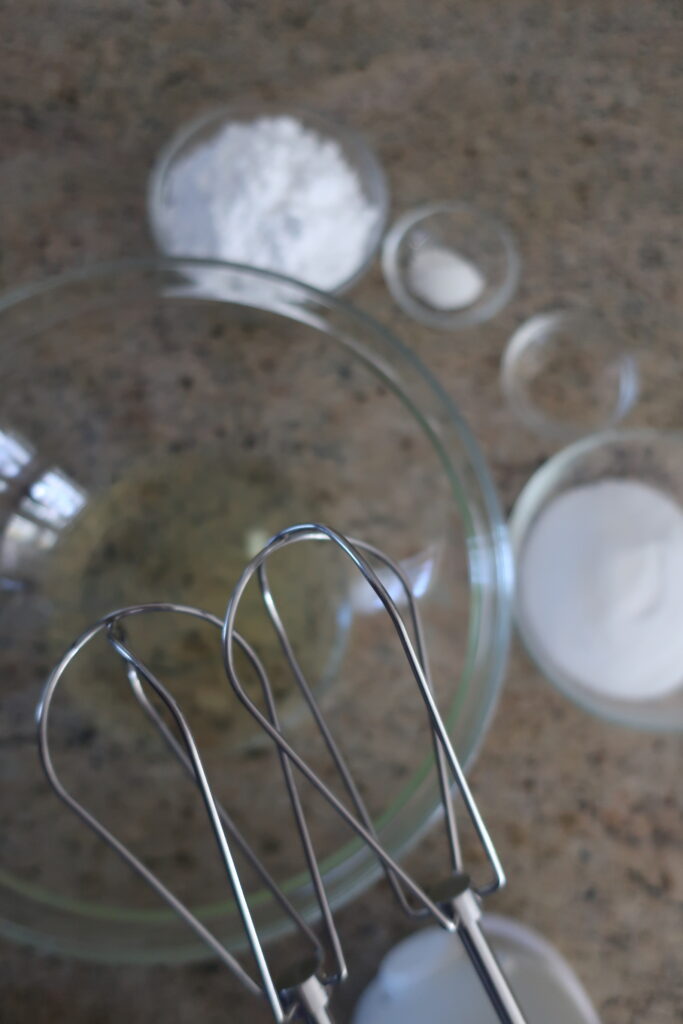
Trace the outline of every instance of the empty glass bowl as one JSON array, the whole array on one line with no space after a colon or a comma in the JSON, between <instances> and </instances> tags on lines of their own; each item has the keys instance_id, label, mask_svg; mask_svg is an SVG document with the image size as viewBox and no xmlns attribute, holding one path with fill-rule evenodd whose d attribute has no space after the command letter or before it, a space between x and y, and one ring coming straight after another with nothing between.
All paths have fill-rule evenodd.
<instances>
[{"instance_id":1,"label":"empty glass bowl","mask_svg":"<svg viewBox=\"0 0 683 1024\"><path fill-rule=\"evenodd\" d=\"M680 731L683 726L683 657L680 666L680 683L662 693L662 682L670 676L678 648L679 627L671 634L676 646L670 650L661 641L651 650L638 653L652 660L652 695L660 691L660 696L619 695L619 683L612 693L589 685L560 663L545 634L536 627L525 598L525 559L534 529L556 498L583 486L608 481L632 481L650 486L683 510L683 435L652 430L607 431L579 441L557 453L535 472L517 499L509 523L517 570L516 624L526 648L546 678L573 701L591 713L631 727L655 731ZM591 585L585 601L596 621L591 643L594 649L608 657L624 628L610 616L610 607L605 608L606 595L611 595L625 613L633 617L636 629L654 613L663 562L667 557L666 536L660 526L653 522L652 537L645 542L639 536L626 548L620 564L603 564L600 550L594 550L587 540L575 558L590 561ZM567 640L576 635L568 622L563 574L572 572L572 552L558 551L558 562L551 555L545 559L543 570L547 575L547 590L561 624L565 619ZM618 516L604 524L604 529L619 529Z\"/></svg>"},{"instance_id":2,"label":"empty glass bowl","mask_svg":"<svg viewBox=\"0 0 683 1024\"><path fill-rule=\"evenodd\" d=\"M470 762L483 736L501 685L509 630L511 561L499 506L480 452L450 399L403 344L353 307L285 278L219 262L150 260L90 268L20 289L0 299L2 399L0 410L0 779L0 929L4 935L82 957L124 961L179 961L206 955L205 949L128 868L57 801L42 776L35 745L34 710L47 672L71 641L99 616L121 605L150 600L189 602L220 614L246 561L275 531L297 522L316 520L379 545L405 566L422 609L437 693L460 757ZM438 799L424 715L400 651L354 571L322 545L299 546L272 566L272 581L300 658L377 821L382 841L395 856L411 845L434 817ZM66 785L236 949L244 940L197 793L140 714L105 643L70 671L54 709L54 759ZM228 691L213 635L192 627L170 632L150 620L134 641L187 713L216 794L305 914L314 906L270 747ZM333 906L361 892L378 874L375 858L317 803L313 836ZM327 779L332 771L288 676L273 667L281 715L289 739ZM287 923L271 898L246 875L251 905L264 942L284 932ZM256 596L237 624L268 662L282 664Z\"/></svg>"},{"instance_id":3,"label":"empty glass bowl","mask_svg":"<svg viewBox=\"0 0 683 1024\"><path fill-rule=\"evenodd\" d=\"M288 239L296 241L308 225L302 225L300 203L281 199L278 168L283 159L281 148L290 142L278 137L279 151L271 155L269 167L252 166L253 153L240 155L241 164L233 171L215 158L206 158L206 166L193 176L177 173L188 157L209 146L220 132L230 125L251 126L265 118L290 120L289 130L297 123L307 132L338 147L346 163L354 173L369 209L362 212L362 220L342 260L339 242L350 214L340 205L338 226L331 221L330 204L345 202L330 195L329 180L316 197L327 233L320 228L310 244L316 243L320 249L315 275L305 283L337 293L345 292L364 274L378 250L387 222L389 195L387 180L377 156L361 135L312 111L253 102L227 106L204 113L180 128L160 152L149 178L147 198L148 218L157 249L168 256L228 259L255 265L257 261L249 255L253 250L263 254L267 262L258 262L261 269L288 273L301 279L305 276L299 264L304 256L307 267L313 258L306 245L297 260L287 248ZM242 186L252 208L257 199L252 190L253 175L269 175L262 187L278 194L270 202L268 219L276 237L268 241L268 224L245 211L236 221L243 236L235 243L233 222L229 236L217 226L216 204L221 211L220 194L228 181L231 201ZM311 171L304 163L294 180L294 188ZM281 172L286 184L293 167L284 166ZM290 145L302 147L302 139L294 137ZM311 189L319 183L309 180ZM337 235L326 237L333 229Z\"/></svg>"},{"instance_id":4,"label":"empty glass bowl","mask_svg":"<svg viewBox=\"0 0 683 1024\"><path fill-rule=\"evenodd\" d=\"M399 306L413 318L430 326L447 330L468 327L492 318L506 305L516 290L520 274L520 258L516 244L509 230L493 218L462 201L438 201L428 203L409 211L399 218L386 235L382 252L383 271L388 288Z\"/></svg>"},{"instance_id":5,"label":"empty glass bowl","mask_svg":"<svg viewBox=\"0 0 683 1024\"><path fill-rule=\"evenodd\" d=\"M615 426L628 412L636 401L639 385L636 359L624 341L609 323L595 312L576 308L552 310L534 315L520 326L510 338L503 357L501 369L502 387L510 408L521 422L535 434L553 441L566 442L593 432Z\"/></svg>"}]
</instances>

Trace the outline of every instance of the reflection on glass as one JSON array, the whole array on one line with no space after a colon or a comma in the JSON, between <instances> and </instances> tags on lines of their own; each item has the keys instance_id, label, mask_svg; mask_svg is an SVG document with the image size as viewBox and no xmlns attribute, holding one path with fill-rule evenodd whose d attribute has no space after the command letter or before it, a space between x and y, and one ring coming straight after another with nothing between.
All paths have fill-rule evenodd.
<instances>
[{"instance_id":1,"label":"reflection on glass","mask_svg":"<svg viewBox=\"0 0 683 1024\"><path fill-rule=\"evenodd\" d=\"M31 486L28 497L22 498L21 507L24 512L40 522L47 523L59 529L68 524L86 504L86 492L75 484L59 469L51 469L38 478Z\"/></svg>"},{"instance_id":2,"label":"reflection on glass","mask_svg":"<svg viewBox=\"0 0 683 1024\"><path fill-rule=\"evenodd\" d=\"M8 482L17 477L31 460L33 456L33 449L15 435L0 429L0 492L8 488Z\"/></svg>"},{"instance_id":3,"label":"reflection on glass","mask_svg":"<svg viewBox=\"0 0 683 1024\"><path fill-rule=\"evenodd\" d=\"M427 593L440 561L441 545L433 544L424 551L403 560L398 563L410 585L413 596L418 600ZM363 577L359 576L353 583L351 590L351 604L353 611L359 614L371 614L383 610L383 605L371 587ZM378 576L396 605L400 607L406 604L405 592L394 574L388 567L375 567Z\"/></svg>"},{"instance_id":4,"label":"reflection on glass","mask_svg":"<svg viewBox=\"0 0 683 1024\"><path fill-rule=\"evenodd\" d=\"M0 493L9 494L13 483L17 491L18 510L9 512L0 537L0 559L3 575L0 579L0 589L12 591L21 588L21 583L4 574L15 570L29 558L50 548L55 544L61 530L70 523L86 504L87 494L62 471L53 467L31 480L31 474L38 469L32 465L35 459L35 450L14 433L0 429Z\"/></svg>"}]
</instances>

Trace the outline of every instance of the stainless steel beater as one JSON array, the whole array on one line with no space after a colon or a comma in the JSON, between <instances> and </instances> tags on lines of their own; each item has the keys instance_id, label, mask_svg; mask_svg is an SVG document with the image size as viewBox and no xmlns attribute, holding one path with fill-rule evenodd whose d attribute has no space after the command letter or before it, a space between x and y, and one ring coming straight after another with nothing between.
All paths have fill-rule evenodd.
<instances>
[{"instance_id":1,"label":"stainless steel beater","mask_svg":"<svg viewBox=\"0 0 683 1024\"><path fill-rule=\"evenodd\" d=\"M408 887L419 905L412 908L400 893L401 904L413 916L431 915L449 931L457 931L501 1024L525 1024L525 1018L507 981L480 927L480 899L504 886L506 879L494 845L478 809L435 702L419 613L408 581L400 566L377 548L362 541L350 540L330 528L317 524L301 524L288 529L275 536L247 566L234 589L227 608L222 632L223 656L226 673L239 699L273 741L326 800L374 851L396 884L408 878L400 867L379 845L374 834L368 834L258 708L246 693L236 670L234 654L236 640L235 621L240 602L251 579L257 575L264 603L296 682L322 731L326 727L285 630L267 577L266 563L275 552L293 544L309 541L331 541L346 555L372 588L390 618L428 714L451 861L451 872L443 879L422 889L411 878ZM449 776L457 787L492 871L492 877L484 884L474 885L463 867ZM396 578L405 597L413 634L413 642L394 600L367 557L377 560Z\"/></svg>"},{"instance_id":2,"label":"stainless steel beater","mask_svg":"<svg viewBox=\"0 0 683 1024\"><path fill-rule=\"evenodd\" d=\"M410 585L399 565L374 547L317 524L301 524L278 533L247 566L234 589L223 620L197 608L173 604L138 605L112 612L80 637L50 674L38 712L40 753L48 779L60 797L136 870L217 954L251 992L265 996L276 1021L304 1020L316 1024L332 1024L327 1007L329 989L347 976L343 953L323 884L296 783L295 768L376 855L402 908L413 917L432 916L446 931L457 932L502 1024L525 1024L525 1019L479 925L481 898L506 884L502 867L449 738L434 699L420 618ZM290 545L309 541L329 541L338 547L367 581L389 616L428 714L451 861L449 874L435 885L422 887L383 849L356 785L309 686L282 621L267 575L266 563L273 554ZM50 757L48 725L52 697L69 663L97 635L103 632L123 662L128 680L137 701L200 789L261 980L255 981L220 942L159 879L63 788ZM270 876L213 795L188 724L166 688L126 644L125 619L151 612L166 612L194 616L220 629L224 669L237 697L276 746L282 774L323 922L334 968L326 973L324 947ZM244 592L255 575L284 657L353 804L355 814L346 807L283 736L271 683L257 653L235 629L235 620ZM300 933L312 944L313 959L285 982L275 983L267 964L231 852L231 842L242 850ZM451 790L455 783L493 873L487 883L475 885L464 871ZM266 713L248 696L236 669L235 648L243 652L259 680ZM410 631L371 560L395 578L404 596ZM172 716L182 740L180 744L149 700L148 690L159 697Z\"/></svg>"},{"instance_id":3,"label":"stainless steel beater","mask_svg":"<svg viewBox=\"0 0 683 1024\"><path fill-rule=\"evenodd\" d=\"M275 1021L285 1024L300 1020L314 1024L332 1024L327 1009L329 987L344 979L347 973L340 942L324 892L307 825L297 801L293 799L292 806L333 957L335 970L327 975L323 969L325 957L324 946L278 886L223 807L215 799L196 743L181 709L161 681L126 647L124 622L130 617L156 613L187 615L206 622L221 630L223 622L207 611L170 602L125 607L102 618L78 638L50 673L37 709L38 743L42 765L53 789L68 807L147 882L232 972L250 993L265 997ZM55 693L70 664L96 636L104 634L122 659L133 695L199 789L239 913L260 981L254 979L228 949L162 881L64 787L54 766L49 739L50 715ZM278 983L274 979L261 946L233 854L233 847L239 848L295 927L311 945L312 955ZM238 634L235 639L260 679L265 693L271 691L259 657ZM163 703L179 732L179 742L150 701L145 686ZM278 722L272 703L273 721Z\"/></svg>"}]
</instances>

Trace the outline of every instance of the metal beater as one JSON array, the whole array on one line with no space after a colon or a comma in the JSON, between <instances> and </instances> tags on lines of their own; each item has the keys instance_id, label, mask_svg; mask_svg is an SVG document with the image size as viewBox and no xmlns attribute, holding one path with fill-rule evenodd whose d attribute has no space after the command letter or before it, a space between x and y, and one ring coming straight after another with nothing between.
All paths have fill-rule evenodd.
<instances>
[{"instance_id":1,"label":"metal beater","mask_svg":"<svg viewBox=\"0 0 683 1024\"><path fill-rule=\"evenodd\" d=\"M125 623L128 618L153 613L179 614L205 621L220 631L224 622L210 613L193 607L170 603L153 603L123 608L102 618L78 638L50 673L37 709L38 742L41 761L50 784L61 799L135 871L139 874L221 960L251 994L265 997L275 1021L285 1024L300 1020L312 1024L332 1024L327 1011L328 989L348 975L340 943L321 880L306 823L297 801L291 803L301 838L334 961L334 971L328 975L324 971L325 948L279 887L222 806L215 800L195 739L176 701L157 677L125 645ZM260 980L255 980L216 936L190 910L163 882L64 787L53 764L49 739L50 715L56 690L68 667L87 645L103 633L122 660L135 699L199 788ZM278 984L271 973L251 914L233 854L233 847L239 848L300 934L311 944L311 957ZM258 656L238 634L234 637L261 681L265 692L270 693L270 685ZM146 688L162 702L178 730L179 741L151 703ZM272 701L270 707L277 722Z\"/></svg>"},{"instance_id":2,"label":"metal beater","mask_svg":"<svg viewBox=\"0 0 683 1024\"><path fill-rule=\"evenodd\" d=\"M328 1008L329 990L347 977L346 965L307 825L293 769L297 770L376 855L403 911L414 917L432 916L445 930L458 933L501 1024L525 1024L525 1018L479 925L481 899L505 885L505 877L494 846L476 804L435 703L419 613L408 581L400 566L375 547L316 524L301 524L280 532L248 564L233 591L223 620L195 607L166 603L131 606L109 614L80 636L51 673L37 711L39 751L48 780L62 800L152 886L252 993L265 996L275 1021L333 1024ZM285 628L268 579L266 562L278 551L295 543L328 541L337 546L367 581L389 616L428 715L450 857L450 872L435 884L422 887L383 849L356 785L306 679ZM260 981L256 981L226 948L156 876L65 789L55 771L49 747L49 712L56 689L68 666L90 641L102 632L122 661L133 696L200 790L237 905ZM178 705L161 682L128 646L125 630L126 618L160 612L194 616L220 629L224 669L235 694L276 747L286 791L323 922L325 937L323 944L285 896L212 793L194 738ZM351 813L283 736L271 682L255 650L235 629L236 616L245 591L254 576L289 670L315 722L356 813ZM296 928L312 946L312 957L287 979L274 980L264 954L233 857L231 844L240 848ZM455 783L492 871L489 881L475 886L464 869L451 791ZM236 647L244 653L259 682L266 713L248 696L234 663ZM394 577L405 599L409 629L371 560ZM169 712L180 735L180 743L149 700L149 693L157 695ZM334 964L331 972L325 969L326 947Z\"/></svg>"}]
</instances>

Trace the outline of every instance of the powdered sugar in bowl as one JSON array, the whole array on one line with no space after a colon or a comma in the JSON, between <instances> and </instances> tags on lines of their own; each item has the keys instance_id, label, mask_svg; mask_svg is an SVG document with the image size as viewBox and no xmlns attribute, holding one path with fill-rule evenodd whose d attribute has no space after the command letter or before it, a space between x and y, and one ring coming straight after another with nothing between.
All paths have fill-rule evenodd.
<instances>
[{"instance_id":1,"label":"powdered sugar in bowl","mask_svg":"<svg viewBox=\"0 0 683 1024\"><path fill-rule=\"evenodd\" d=\"M257 104L217 109L205 114L181 128L160 153L150 177L148 192L148 217L157 248L168 255L227 260L280 273L327 292L343 292L359 279L375 256L385 228L388 208L388 190L385 175L374 153L358 134L310 111L279 109Z\"/></svg>"}]
</instances>

